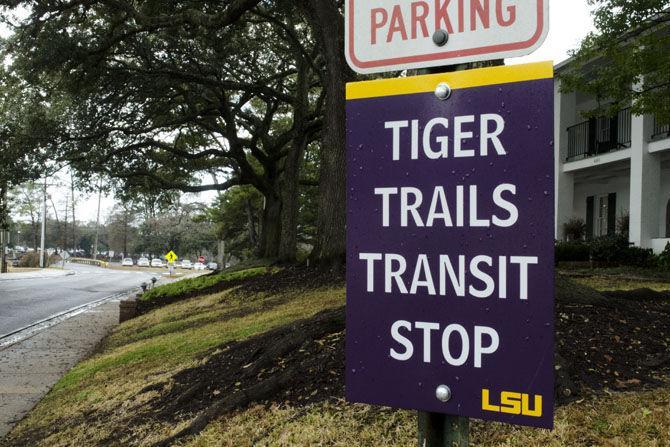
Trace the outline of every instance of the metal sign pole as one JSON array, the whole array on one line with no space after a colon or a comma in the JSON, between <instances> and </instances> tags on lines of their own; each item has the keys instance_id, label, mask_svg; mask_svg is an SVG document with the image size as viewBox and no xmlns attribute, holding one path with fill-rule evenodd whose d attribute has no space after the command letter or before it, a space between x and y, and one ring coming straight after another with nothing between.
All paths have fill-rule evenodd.
<instances>
[{"instance_id":1,"label":"metal sign pole","mask_svg":"<svg viewBox=\"0 0 670 447\"><path fill-rule=\"evenodd\" d=\"M418 412L418 447L469 447L469 419L464 417L454 416L437 413Z\"/></svg>"},{"instance_id":2,"label":"metal sign pole","mask_svg":"<svg viewBox=\"0 0 670 447\"><path fill-rule=\"evenodd\" d=\"M469 447L469 419L467 418L436 413L418 412L418 443L419 447ZM457 66L431 67L427 69L417 70L417 74L421 75L460 71L483 67L498 66L504 65L504 60L498 59L472 64L461 64Z\"/></svg>"}]
</instances>

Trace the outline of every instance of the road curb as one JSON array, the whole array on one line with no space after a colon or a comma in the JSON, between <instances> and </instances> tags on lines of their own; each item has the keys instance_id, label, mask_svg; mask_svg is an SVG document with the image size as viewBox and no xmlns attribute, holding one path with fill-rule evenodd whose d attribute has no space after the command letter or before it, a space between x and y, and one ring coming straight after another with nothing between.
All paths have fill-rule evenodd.
<instances>
[{"instance_id":1,"label":"road curb","mask_svg":"<svg viewBox=\"0 0 670 447\"><path fill-rule=\"evenodd\" d=\"M37 274L17 277L10 277L16 275L20 275L23 273L8 273L0 275L0 282L7 281L11 281L33 279L43 279L56 278L75 275L76 271L68 270L61 274L45 275L41 275Z\"/></svg>"},{"instance_id":2,"label":"road curb","mask_svg":"<svg viewBox=\"0 0 670 447\"><path fill-rule=\"evenodd\" d=\"M62 312L55 314L6 334L0 335L0 351L4 350L15 344L25 340L43 331L64 321L95 308L107 302L124 297L131 293L134 289L129 290L111 295L107 297L96 300L86 304L74 307Z\"/></svg>"}]
</instances>

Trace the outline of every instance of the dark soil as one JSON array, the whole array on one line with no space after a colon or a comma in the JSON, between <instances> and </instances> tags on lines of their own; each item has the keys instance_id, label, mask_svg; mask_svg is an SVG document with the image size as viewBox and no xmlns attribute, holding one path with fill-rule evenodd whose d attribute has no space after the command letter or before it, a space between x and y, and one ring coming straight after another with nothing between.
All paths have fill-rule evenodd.
<instances>
[{"instance_id":1,"label":"dark soil","mask_svg":"<svg viewBox=\"0 0 670 447\"><path fill-rule=\"evenodd\" d=\"M154 404L160 408L158 415L161 419L171 420L187 417L206 409L215 401L239 391L251 388L267 380L287 373L291 375L287 385L280 390L271 400L284 404L302 405L342 396L344 392L343 372L344 364L344 307L321 313L313 318L299 321L293 324L273 330L256 337L224 346L222 352L212 355L204 365L181 372L174 377L174 386Z\"/></svg>"},{"instance_id":2,"label":"dark soil","mask_svg":"<svg viewBox=\"0 0 670 447\"><path fill-rule=\"evenodd\" d=\"M344 395L344 308L323 312L310 319L302 320L243 341L229 343L209 352L200 366L180 372L165 383L149 387L142 392L157 391L161 394L147 404L146 411L131 417L122 432L132 438L133 425L155 418L176 422L195 418L189 426L160 445L172 445L178 438L198 433L211 420L223 414L246 407L253 403L301 406L328 400L341 399ZM670 372L670 295L645 289L626 292L609 292L605 295L561 277L557 277L556 331L557 403L561 405L571 400L607 390L632 391L667 385ZM238 286L239 293L274 293L287 290L306 290L328 285L343 285L342 272L325 272L294 266L272 275L253 278ZM101 415L92 415L86 419L94 420Z\"/></svg>"},{"instance_id":3,"label":"dark soil","mask_svg":"<svg viewBox=\"0 0 670 447\"><path fill-rule=\"evenodd\" d=\"M346 271L342 270L324 270L303 265L295 265L284 268L276 273L254 278L243 283L235 292L244 295L260 293L271 294L281 293L287 290L292 290L298 292L317 289L322 287L343 285Z\"/></svg>"},{"instance_id":4,"label":"dark soil","mask_svg":"<svg viewBox=\"0 0 670 447\"><path fill-rule=\"evenodd\" d=\"M559 370L557 376L557 395L559 403L606 388L614 390L631 390L664 385L670 375L670 298L648 290L626 292L622 291L610 292L600 301L589 303L558 300L556 320L556 347Z\"/></svg>"},{"instance_id":5,"label":"dark soil","mask_svg":"<svg viewBox=\"0 0 670 447\"><path fill-rule=\"evenodd\" d=\"M610 293L608 297L559 277L556 313L557 347L557 382L556 397L559 404L605 389L620 390L634 390L667 384L670 369L670 296L648 290ZM319 314L312 319L300 321L253 338L224 346L221 351L210 356L204 365L177 374L169 391L154 402L160 418L171 420L189 418L228 396L256 387L271 378L284 377L284 384L256 400L248 399L246 403L259 402L300 405L344 397L344 308ZM337 282L335 277L309 277L309 273L299 269L286 271L279 282L271 287L275 290L296 286L296 276L305 288ZM256 278L243 286L245 292L266 290L270 277Z\"/></svg>"}]
</instances>

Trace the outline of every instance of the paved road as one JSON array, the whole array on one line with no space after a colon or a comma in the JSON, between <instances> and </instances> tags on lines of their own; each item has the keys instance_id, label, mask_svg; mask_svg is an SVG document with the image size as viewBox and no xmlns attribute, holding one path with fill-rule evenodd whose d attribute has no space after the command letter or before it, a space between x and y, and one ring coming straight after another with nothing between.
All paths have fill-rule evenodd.
<instances>
[{"instance_id":1,"label":"paved road","mask_svg":"<svg viewBox=\"0 0 670 447\"><path fill-rule=\"evenodd\" d=\"M158 274L139 271L125 271L109 270L96 267L72 264L68 264L66 268L75 271L74 275L52 278L38 278L6 281L0 280L0 336L9 333L60 312L121 292L136 288L143 282L148 281Z\"/></svg>"}]
</instances>

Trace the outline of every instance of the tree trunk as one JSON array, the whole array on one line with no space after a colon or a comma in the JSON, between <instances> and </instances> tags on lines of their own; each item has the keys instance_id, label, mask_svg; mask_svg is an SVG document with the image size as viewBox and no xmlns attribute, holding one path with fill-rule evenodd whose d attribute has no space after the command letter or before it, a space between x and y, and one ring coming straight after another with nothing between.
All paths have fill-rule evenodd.
<instances>
[{"instance_id":1,"label":"tree trunk","mask_svg":"<svg viewBox=\"0 0 670 447\"><path fill-rule=\"evenodd\" d=\"M245 204L248 222L248 227L249 239L251 247L257 247L257 242L256 227L252 205L250 199L246 198L245 200Z\"/></svg>"},{"instance_id":2,"label":"tree trunk","mask_svg":"<svg viewBox=\"0 0 670 447\"><path fill-rule=\"evenodd\" d=\"M54 213L54 215L56 222L56 235L54 238L55 243L58 244L57 240L61 239L61 223L59 219L57 209L55 205L55 203L51 198L51 202ZM58 253L58 249L57 252L55 253Z\"/></svg>"},{"instance_id":3,"label":"tree trunk","mask_svg":"<svg viewBox=\"0 0 670 447\"><path fill-rule=\"evenodd\" d=\"M69 198L66 194L66 200L64 214L64 220L63 233L62 242L63 250L68 251L68 214L69 202Z\"/></svg>"},{"instance_id":4,"label":"tree trunk","mask_svg":"<svg viewBox=\"0 0 670 447\"><path fill-rule=\"evenodd\" d=\"M128 257L128 253L127 249L128 243L128 215L126 210L124 210L123 219L124 224L123 231L123 255L124 257Z\"/></svg>"},{"instance_id":5,"label":"tree trunk","mask_svg":"<svg viewBox=\"0 0 670 447\"><path fill-rule=\"evenodd\" d=\"M323 73L324 87L326 91L323 132L321 148L320 183L318 204L317 233L315 245L312 255L316 262L338 265L344 261L346 246L346 190L345 83L353 77L344 58L344 20L335 0L302 0L304 8L325 59L325 69Z\"/></svg>"},{"instance_id":6,"label":"tree trunk","mask_svg":"<svg viewBox=\"0 0 670 447\"><path fill-rule=\"evenodd\" d=\"M278 257L281 234L281 215L282 205L280 197L272 193L266 195L265 206L263 212L260 242L259 247L259 254L262 258L275 259Z\"/></svg>"},{"instance_id":7,"label":"tree trunk","mask_svg":"<svg viewBox=\"0 0 670 447\"><path fill-rule=\"evenodd\" d=\"M9 208L7 196L7 191L8 187L5 183L0 186L0 273L7 273L8 268L7 268L5 252L7 243L6 236L6 232L9 228Z\"/></svg>"},{"instance_id":8,"label":"tree trunk","mask_svg":"<svg viewBox=\"0 0 670 447\"><path fill-rule=\"evenodd\" d=\"M300 141L296 141L293 148L287 156L285 162L285 168L282 179L280 183L280 194L282 199L281 220L281 236L278 256L280 261L287 262L296 261L297 247L298 194L300 166L304 152L304 142Z\"/></svg>"},{"instance_id":9,"label":"tree trunk","mask_svg":"<svg viewBox=\"0 0 670 447\"><path fill-rule=\"evenodd\" d=\"M309 107L308 96L309 89L308 80L308 66L301 53L296 50L297 72L297 90L293 106L293 125L296 129L298 136L293 139L290 149L284 160L284 168L279 183L279 192L282 200L281 221L281 236L278 256L280 261L291 262L296 260L297 248L298 194L300 171L305 148L308 143L309 135L305 134L303 125Z\"/></svg>"},{"instance_id":10,"label":"tree trunk","mask_svg":"<svg viewBox=\"0 0 670 447\"><path fill-rule=\"evenodd\" d=\"M37 252L38 237L37 234L37 222L34 213L33 214L32 210L30 214L31 218L32 241L32 246L34 251Z\"/></svg>"}]
</instances>

